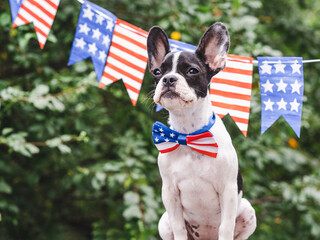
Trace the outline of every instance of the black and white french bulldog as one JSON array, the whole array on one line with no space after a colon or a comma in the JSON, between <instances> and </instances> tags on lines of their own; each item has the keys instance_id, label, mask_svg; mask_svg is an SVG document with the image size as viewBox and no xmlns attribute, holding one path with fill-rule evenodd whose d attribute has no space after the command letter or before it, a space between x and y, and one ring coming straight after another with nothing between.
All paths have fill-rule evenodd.
<instances>
[{"instance_id":1,"label":"black and white french bulldog","mask_svg":"<svg viewBox=\"0 0 320 240\"><path fill-rule=\"evenodd\" d=\"M213 76L225 68L230 41L228 31L223 23L215 23L206 31L201 39L198 47L194 53L190 52L171 51L166 33L159 27L150 28L147 44L149 63L149 69L155 79L155 87L154 102L162 106L169 111L169 124L174 131L183 134L190 134L208 125L214 117L214 123L210 130L218 146L217 156L213 157L203 154L184 144L169 152L159 153L158 162L162 183L162 199L166 210L159 222L159 234L163 240L240 240L247 239L254 231L256 227L256 218L254 209L248 201L242 197L242 180L239 169L237 155L229 135L221 119L214 114L209 96L208 87Z\"/></svg>"}]
</instances>

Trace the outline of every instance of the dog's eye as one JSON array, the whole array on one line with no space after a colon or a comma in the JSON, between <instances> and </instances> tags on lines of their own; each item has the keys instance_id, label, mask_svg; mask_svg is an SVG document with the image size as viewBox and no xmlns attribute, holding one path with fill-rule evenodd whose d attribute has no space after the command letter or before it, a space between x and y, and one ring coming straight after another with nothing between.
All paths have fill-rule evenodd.
<instances>
[{"instance_id":1,"label":"dog's eye","mask_svg":"<svg viewBox=\"0 0 320 240\"><path fill-rule=\"evenodd\" d=\"M195 68L190 68L187 73L190 74L196 74L200 72Z\"/></svg>"},{"instance_id":2,"label":"dog's eye","mask_svg":"<svg viewBox=\"0 0 320 240\"><path fill-rule=\"evenodd\" d=\"M153 69L153 73L156 77L157 76L161 75L161 73L160 69L155 69L154 71Z\"/></svg>"}]
</instances>

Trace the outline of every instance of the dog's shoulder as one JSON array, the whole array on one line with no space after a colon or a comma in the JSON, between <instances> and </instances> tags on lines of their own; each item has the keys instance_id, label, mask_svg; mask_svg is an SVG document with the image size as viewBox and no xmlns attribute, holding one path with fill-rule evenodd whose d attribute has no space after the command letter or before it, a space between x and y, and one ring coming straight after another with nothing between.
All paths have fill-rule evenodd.
<instances>
[{"instance_id":1,"label":"dog's shoulder","mask_svg":"<svg viewBox=\"0 0 320 240\"><path fill-rule=\"evenodd\" d=\"M216 115L216 119L215 123L211 129L210 130L214 136L219 146L219 148L221 144L221 147L232 145L232 141L230 136L223 122L220 118L220 117Z\"/></svg>"}]
</instances>

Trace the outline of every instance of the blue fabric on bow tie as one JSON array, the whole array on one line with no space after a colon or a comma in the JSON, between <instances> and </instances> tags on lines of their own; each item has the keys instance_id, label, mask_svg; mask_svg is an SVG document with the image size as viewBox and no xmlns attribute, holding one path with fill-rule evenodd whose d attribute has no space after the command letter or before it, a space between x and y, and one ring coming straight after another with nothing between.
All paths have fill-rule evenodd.
<instances>
[{"instance_id":1,"label":"blue fabric on bow tie","mask_svg":"<svg viewBox=\"0 0 320 240\"><path fill-rule=\"evenodd\" d=\"M182 134L178 132L171 129L162 123L158 122L154 123L153 128L153 139L156 146L161 153L167 153L175 150L181 145L186 145L196 151L209 156L216 158L218 150L218 145L214 138L213 134L209 131L215 122L215 116L213 113L213 117L209 121L208 125L205 126L199 130L193 133L189 134Z\"/></svg>"}]
</instances>

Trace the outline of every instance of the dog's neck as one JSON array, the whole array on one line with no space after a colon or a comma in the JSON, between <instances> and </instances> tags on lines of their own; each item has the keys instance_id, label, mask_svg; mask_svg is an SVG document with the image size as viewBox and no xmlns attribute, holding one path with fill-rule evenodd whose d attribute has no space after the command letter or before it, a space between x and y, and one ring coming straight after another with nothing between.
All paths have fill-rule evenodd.
<instances>
[{"instance_id":1,"label":"dog's neck","mask_svg":"<svg viewBox=\"0 0 320 240\"><path fill-rule=\"evenodd\" d=\"M201 98L195 106L186 108L179 110L169 111L169 119L168 121L172 128L176 131L183 134L189 134L194 132L200 129L204 126L208 124L209 120L212 116L213 112L209 94L205 98Z\"/></svg>"}]
</instances>

